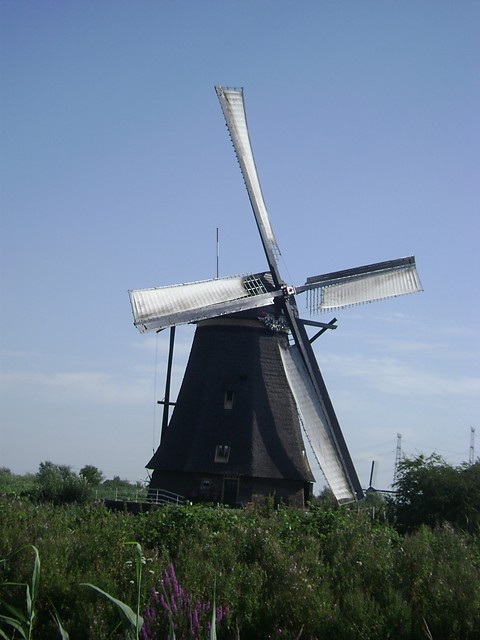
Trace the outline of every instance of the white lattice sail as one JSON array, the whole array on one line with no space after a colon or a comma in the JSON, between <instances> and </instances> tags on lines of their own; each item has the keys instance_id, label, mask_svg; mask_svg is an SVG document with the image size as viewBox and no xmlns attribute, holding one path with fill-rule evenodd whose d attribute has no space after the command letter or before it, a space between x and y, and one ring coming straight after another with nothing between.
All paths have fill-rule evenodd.
<instances>
[{"instance_id":1,"label":"white lattice sail","mask_svg":"<svg viewBox=\"0 0 480 640\"><path fill-rule=\"evenodd\" d=\"M413 257L408 257L349 270L308 278L304 290L308 290L308 305L311 313L336 309L344 307L376 301L418 292L422 290L414 259Z\"/></svg>"},{"instance_id":2,"label":"white lattice sail","mask_svg":"<svg viewBox=\"0 0 480 640\"><path fill-rule=\"evenodd\" d=\"M327 412L314 389L313 384L296 346L286 349L280 348L282 358L288 382L294 397L303 427L316 459L332 492L338 501L348 501L355 500L355 496L346 475L345 466L341 460L334 438Z\"/></svg>"},{"instance_id":3,"label":"white lattice sail","mask_svg":"<svg viewBox=\"0 0 480 640\"><path fill-rule=\"evenodd\" d=\"M142 332L157 330L176 325L199 321L213 317L255 308L271 304L277 292L269 293L265 284L264 274L252 274L252 275L221 278L169 286L129 291L135 326Z\"/></svg>"}]
</instances>

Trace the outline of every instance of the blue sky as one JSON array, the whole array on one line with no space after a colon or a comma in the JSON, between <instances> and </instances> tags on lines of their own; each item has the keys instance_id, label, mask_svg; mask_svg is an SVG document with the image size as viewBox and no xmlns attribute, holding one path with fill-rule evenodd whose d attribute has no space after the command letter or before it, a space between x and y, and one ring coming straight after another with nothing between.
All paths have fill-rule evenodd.
<instances>
[{"instance_id":1,"label":"blue sky","mask_svg":"<svg viewBox=\"0 0 480 640\"><path fill-rule=\"evenodd\" d=\"M438 452L454 465L469 459L470 427L477 427L477 447L480 451L479 294L479 220L480 6L478 2L414 1L401 2L167 1L3 1L0 5L1 89L0 464L20 473L35 471L43 460L71 465L77 471L85 464L97 465L107 477L146 478L144 467L158 441L161 414L155 402L162 397L169 334L142 336L133 327L127 289L213 278L216 267L215 234L220 229L220 275L260 271L266 265L248 200L213 85L244 86L251 138L265 198L282 253L284 278L292 284L302 284L307 276L408 255L415 253L424 293L337 312L338 328L315 342L317 356L363 486L367 486L371 461L376 460L375 486L386 488L392 480L397 433L401 433L404 454ZM178 388L194 329L177 330L174 385Z\"/></svg>"}]
</instances>

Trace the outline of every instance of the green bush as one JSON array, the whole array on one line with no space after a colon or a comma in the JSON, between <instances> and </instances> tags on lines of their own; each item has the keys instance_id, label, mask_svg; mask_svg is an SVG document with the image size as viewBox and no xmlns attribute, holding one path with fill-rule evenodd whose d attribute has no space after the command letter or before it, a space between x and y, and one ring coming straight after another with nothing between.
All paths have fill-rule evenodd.
<instances>
[{"instance_id":1,"label":"green bush","mask_svg":"<svg viewBox=\"0 0 480 640\"><path fill-rule=\"evenodd\" d=\"M10 469L6 467L0 467L0 495L23 495L32 492L35 487L35 478L34 474L20 475L12 473Z\"/></svg>"},{"instance_id":2,"label":"green bush","mask_svg":"<svg viewBox=\"0 0 480 640\"><path fill-rule=\"evenodd\" d=\"M413 531L424 525L434 527L447 523L460 529L474 533L480 533L480 461L472 465L461 465L457 467L447 464L437 453L427 457L423 455L401 461L399 467L399 477L395 485L397 492L391 504L392 515L398 528L403 532Z\"/></svg>"},{"instance_id":3,"label":"green bush","mask_svg":"<svg viewBox=\"0 0 480 640\"><path fill-rule=\"evenodd\" d=\"M38 473L36 475L36 486L34 493L38 500L45 502L50 502L58 505L62 504L77 503L84 504L93 498L93 495L91 486L85 477L74 473L71 468L65 465L57 465L47 461L40 464Z\"/></svg>"},{"instance_id":4,"label":"green bush","mask_svg":"<svg viewBox=\"0 0 480 640\"><path fill-rule=\"evenodd\" d=\"M100 485L104 480L104 476L102 472L96 467L92 465L86 465L80 469L79 475L85 479L90 486L95 487Z\"/></svg>"}]
</instances>

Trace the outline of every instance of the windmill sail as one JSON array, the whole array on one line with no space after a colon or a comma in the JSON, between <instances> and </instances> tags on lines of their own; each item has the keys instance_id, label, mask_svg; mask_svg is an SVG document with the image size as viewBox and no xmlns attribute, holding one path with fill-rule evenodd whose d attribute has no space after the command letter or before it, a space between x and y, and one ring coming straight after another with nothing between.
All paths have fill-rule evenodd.
<instances>
[{"instance_id":1,"label":"windmill sail","mask_svg":"<svg viewBox=\"0 0 480 640\"><path fill-rule=\"evenodd\" d=\"M309 388L310 405L315 408L306 409L306 401L303 401L305 422L312 423L311 430L321 431L317 428L321 421L317 412L318 407L328 405L328 413L322 412L328 416L329 427L324 419L323 437L330 440L329 452L334 452L336 470L343 478L343 486L336 491L338 480L334 482L332 490L338 499L362 497L362 490L332 406L319 369L303 325L298 321L293 294L284 287L277 261L280 251L275 238L263 197L248 133L243 94L243 90L216 88L217 92L240 166L260 234L265 253L277 292L280 294L278 307L283 310L298 351L297 371L302 371L301 375L292 376L292 383L298 395L302 380ZM319 450L319 457L325 462L330 459L328 455L322 456Z\"/></svg>"},{"instance_id":2,"label":"windmill sail","mask_svg":"<svg viewBox=\"0 0 480 640\"><path fill-rule=\"evenodd\" d=\"M270 268L275 277L278 271L276 258L280 255L280 251L268 215L259 181L248 131L243 93L243 89L227 89L216 85L215 89L217 93L242 173L265 251Z\"/></svg>"},{"instance_id":3,"label":"windmill sail","mask_svg":"<svg viewBox=\"0 0 480 640\"><path fill-rule=\"evenodd\" d=\"M329 457L322 455L320 450L313 445L319 436L328 437L330 444L330 450L335 452L335 457L338 461L342 471L342 475L349 487L349 495L358 499L363 498L363 491L326 387L303 322L297 318L289 298L283 300L284 308L295 343L291 348L293 358L299 373L297 377L304 380L307 387L307 394L312 396L315 411L308 410L299 393L292 390L295 396L299 396L298 409L301 417L304 421L304 428L311 441L312 447L318 461L328 462ZM332 488L333 493L338 500L345 499L344 491L336 481L333 485L339 492Z\"/></svg>"},{"instance_id":4,"label":"windmill sail","mask_svg":"<svg viewBox=\"0 0 480 640\"><path fill-rule=\"evenodd\" d=\"M298 292L308 291L308 298L307 303L311 313L330 310L399 296L418 292L422 290L415 263L415 257L403 258L308 278L305 285L297 289Z\"/></svg>"},{"instance_id":5,"label":"windmill sail","mask_svg":"<svg viewBox=\"0 0 480 640\"><path fill-rule=\"evenodd\" d=\"M281 354L289 385L295 400L303 428L318 463L332 492L339 501L353 501L356 497L352 489L351 482L345 471L345 466L334 443L334 437L328 413L315 390L308 372L296 346L286 349L281 349Z\"/></svg>"},{"instance_id":6,"label":"windmill sail","mask_svg":"<svg viewBox=\"0 0 480 640\"><path fill-rule=\"evenodd\" d=\"M149 289L135 290L129 292L135 325L141 333L197 321L256 308L271 304L275 296L281 295L277 292L272 292L268 280L269 274L251 274L251 275L223 278Z\"/></svg>"}]
</instances>

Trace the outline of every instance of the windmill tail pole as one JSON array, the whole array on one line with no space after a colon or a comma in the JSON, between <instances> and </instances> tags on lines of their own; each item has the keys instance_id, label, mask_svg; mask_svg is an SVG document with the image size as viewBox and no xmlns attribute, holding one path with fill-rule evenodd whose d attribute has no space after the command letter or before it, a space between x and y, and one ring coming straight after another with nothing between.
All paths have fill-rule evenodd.
<instances>
[{"instance_id":1,"label":"windmill tail pole","mask_svg":"<svg viewBox=\"0 0 480 640\"><path fill-rule=\"evenodd\" d=\"M166 379L165 392L165 398L164 402L162 423L161 436L161 442L166 431L168 424L170 401L171 374L172 368L174 346L175 332L175 326L171 326L170 330L169 353L168 358Z\"/></svg>"}]
</instances>

